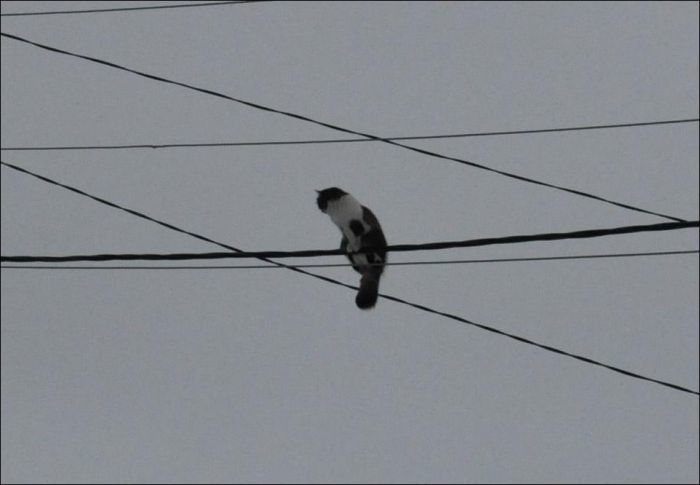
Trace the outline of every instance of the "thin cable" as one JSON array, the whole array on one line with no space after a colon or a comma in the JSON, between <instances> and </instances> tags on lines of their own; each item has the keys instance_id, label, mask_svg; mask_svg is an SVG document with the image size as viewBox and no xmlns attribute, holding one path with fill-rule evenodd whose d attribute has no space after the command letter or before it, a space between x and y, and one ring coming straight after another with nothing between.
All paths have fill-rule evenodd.
<instances>
[{"instance_id":1,"label":"thin cable","mask_svg":"<svg viewBox=\"0 0 700 485\"><path fill-rule=\"evenodd\" d=\"M69 14L97 13L127 11L148 10L162 9L195 7L218 6L246 3L257 3L270 0L238 0L236 1L227 1L187 4L180 4L157 6L131 7L116 8L61 11L28 12L10 13L2 13L0 16L5 17L28 16L46 15Z\"/></svg>"},{"instance_id":2,"label":"thin cable","mask_svg":"<svg viewBox=\"0 0 700 485\"><path fill-rule=\"evenodd\" d=\"M343 139L273 141L239 142L182 143L160 144L103 145L67 146L2 147L0 150L9 151L43 151L66 150L99 150L132 149L182 148L205 147L263 146L278 145L296 145L342 143L367 142L375 142L379 140L364 138L347 138ZM532 134L573 131L623 128L698 122L700 118L693 119L682 119L632 123L581 126L558 128L520 130L512 131L477 132L456 134L407 136L385 138L392 141L442 139L472 137Z\"/></svg>"},{"instance_id":3,"label":"thin cable","mask_svg":"<svg viewBox=\"0 0 700 485\"><path fill-rule=\"evenodd\" d=\"M459 264L518 262L573 260L607 258L645 257L652 256L698 254L700 250L680 250L678 251L665 251L634 253L599 254L585 255L544 257L484 259L460 260L423 261L389 262L382 264L386 266L448 265ZM104 270L191 270L242 269L285 269L279 266L260 265L210 266L62 266L1 265L0 269L56 269L79 270L91 270L95 269ZM306 264L294 265L298 268L325 268L352 267L351 263L342 263L340 264Z\"/></svg>"},{"instance_id":4,"label":"thin cable","mask_svg":"<svg viewBox=\"0 0 700 485\"><path fill-rule=\"evenodd\" d=\"M372 249L348 253L340 249L326 250L268 251L238 252L174 253L160 254L148 253L71 255L57 256L16 255L12 256L0 255L1 262L62 262L85 261L146 260L165 260L169 261L183 260L259 258L291 258L333 256L339 256L372 252ZM388 245L384 250L389 252L421 251L473 247L501 244L588 238L644 232L661 231L700 227L700 221L689 221L687 222L674 222L601 229L594 229L557 233L550 233L474 239L461 241L451 241L414 244Z\"/></svg>"},{"instance_id":5,"label":"thin cable","mask_svg":"<svg viewBox=\"0 0 700 485\"><path fill-rule=\"evenodd\" d=\"M638 212L654 215L671 220L682 222L684 219L644 209L605 198L581 191L496 169L480 164L399 143L388 139L357 131L320 121L301 115L273 108L236 98L214 91L206 89L128 68L111 62L71 52L31 41L15 35L0 32L0 35L50 51L83 59L135 74L150 79L183 87L192 90L232 101L264 111L278 114L329 128L334 130L356 135L382 142L433 157L451 161L482 169L518 180L567 192Z\"/></svg>"},{"instance_id":6,"label":"thin cable","mask_svg":"<svg viewBox=\"0 0 700 485\"><path fill-rule=\"evenodd\" d=\"M676 390L700 396L700 392L668 382L655 379L638 374L579 355L571 353L512 334L497 329L486 325L477 323L449 313L442 312L389 295L380 292L379 296L385 299L413 307L420 310L470 325L552 352L605 368L614 372L638 379L658 384ZM206 237L180 228L156 219L141 213L87 193L81 190L49 179L22 169L20 171L94 200L101 203L128 213L170 229L231 250L237 252L242 251L232 246L218 242ZM341 282L332 278L323 276L265 258L258 258L264 261L278 266L282 266L293 271L340 286L358 291L358 287Z\"/></svg>"},{"instance_id":7,"label":"thin cable","mask_svg":"<svg viewBox=\"0 0 700 485\"><path fill-rule=\"evenodd\" d=\"M383 298L400 303L422 310L426 312L435 314L460 322L475 326L484 330L516 340L552 352L594 365L631 377L651 382L688 393L700 396L700 392L664 381L651 378L617 367L609 365L593 359L576 354L571 353L548 345L541 344L535 341L485 325L471 321L455 315L439 311L395 297L384 294L380 294Z\"/></svg>"}]
</instances>

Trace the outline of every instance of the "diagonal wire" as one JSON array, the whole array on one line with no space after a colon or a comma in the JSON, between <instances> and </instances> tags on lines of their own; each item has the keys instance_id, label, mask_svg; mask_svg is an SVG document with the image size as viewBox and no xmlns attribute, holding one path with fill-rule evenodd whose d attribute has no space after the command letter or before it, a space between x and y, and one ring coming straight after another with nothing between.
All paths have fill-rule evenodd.
<instances>
[{"instance_id":1,"label":"diagonal wire","mask_svg":"<svg viewBox=\"0 0 700 485\"><path fill-rule=\"evenodd\" d=\"M262 146L281 145L297 145L343 143L364 142L376 142L377 140L366 138L345 138L343 139L324 139L277 141L240 142L181 143L159 144L133 144L111 145L61 146L0 147L4 151L44 151L67 150L98 150L131 149L185 148L202 147ZM700 118L643 122L580 126L556 128L464 133L456 134L389 137L385 139L394 141L443 139L473 137L536 134L558 132L592 130L637 127L698 122Z\"/></svg>"},{"instance_id":2,"label":"diagonal wire","mask_svg":"<svg viewBox=\"0 0 700 485\"><path fill-rule=\"evenodd\" d=\"M700 392L695 390L668 382L652 378L614 366L580 355L572 353L497 329L493 327L471 321L453 314L443 312L393 296L381 292L379 296L385 299L406 305L430 313L438 315L500 335L555 353L569 357L589 364L601 367L626 376L654 383L679 391L700 396ZM195 233L185 230L173 225L159 220L137 211L119 205L88 193L76 188L34 173L24 169L19 169L24 173L61 187L109 206L150 221L167 228L240 253L242 250ZM265 258L258 258L266 262L337 285L357 291L358 287L351 285L292 266L287 265Z\"/></svg>"},{"instance_id":3,"label":"diagonal wire","mask_svg":"<svg viewBox=\"0 0 700 485\"><path fill-rule=\"evenodd\" d=\"M5 17L30 16L46 15L67 14L99 13L110 12L146 10L195 7L214 6L219 6L246 3L258 3L270 0L238 0L234 1L202 2L191 4L181 4L154 6L132 7L124 7L101 9L86 9L80 10L58 11L27 12L9 13L2 13L0 16Z\"/></svg>"},{"instance_id":4,"label":"diagonal wire","mask_svg":"<svg viewBox=\"0 0 700 485\"><path fill-rule=\"evenodd\" d=\"M1 36L32 45L49 51L83 59L128 72L150 79L183 87L192 90L232 101L264 111L278 114L329 128L334 130L356 135L382 142L426 155L467 165L485 170L518 180L570 193L610 204L630 210L657 216L671 220L684 221L684 219L648 210L602 197L593 194L538 180L493 168L474 162L441 154L407 145L366 133L360 132L317 120L301 115L273 108L181 82L168 79L129 68L107 61L71 52L35 42L12 34L0 33Z\"/></svg>"},{"instance_id":5,"label":"diagonal wire","mask_svg":"<svg viewBox=\"0 0 700 485\"><path fill-rule=\"evenodd\" d=\"M370 264L369 266L409 266L466 264L516 262L551 261L574 260L609 258L645 257L652 256L699 254L700 250L680 250L676 251L663 251L631 253L597 254L564 256L513 258L454 260L422 261L391 262ZM1 265L0 269L37 269L98 270L187 270L246 269L284 269L280 266L260 265L197 266L139 266L135 265L123 266L76 266L54 265L50 266L40 265ZM353 267L349 262L339 264L296 264L296 268L324 268Z\"/></svg>"}]
</instances>

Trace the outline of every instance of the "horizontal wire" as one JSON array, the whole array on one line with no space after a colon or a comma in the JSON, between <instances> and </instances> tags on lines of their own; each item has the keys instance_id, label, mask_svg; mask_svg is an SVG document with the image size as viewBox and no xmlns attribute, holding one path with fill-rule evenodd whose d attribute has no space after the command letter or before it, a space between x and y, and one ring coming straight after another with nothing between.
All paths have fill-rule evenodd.
<instances>
[{"instance_id":1,"label":"horizontal wire","mask_svg":"<svg viewBox=\"0 0 700 485\"><path fill-rule=\"evenodd\" d=\"M227 1L186 4L180 4L156 6L130 7L99 9L88 9L80 10L58 11L29 12L7 13L2 13L0 16L7 17L48 15L67 14L99 13L110 12L148 10L176 8L217 6L246 3L256 3L270 0L237 0L235 1Z\"/></svg>"},{"instance_id":2,"label":"horizontal wire","mask_svg":"<svg viewBox=\"0 0 700 485\"><path fill-rule=\"evenodd\" d=\"M104 60L71 52L35 42L12 34L0 32L0 36L6 37L21 42L52 52L71 56L124 71L156 81L174 85L248 106L260 110L304 121L335 130L371 139L440 159L452 161L477 168L525 182L555 189L638 212L653 215L674 221L684 221L684 219L644 209L585 192L519 175L509 172L492 168L485 165L403 144L384 138L313 119L309 117L273 108L227 95L219 92L172 80L126 67Z\"/></svg>"},{"instance_id":3,"label":"horizontal wire","mask_svg":"<svg viewBox=\"0 0 700 485\"><path fill-rule=\"evenodd\" d=\"M440 311L396 297L383 293L378 293L381 298L412 307L425 312L438 315L458 322L479 328L514 340L593 365L598 366L629 377L650 382L679 391L700 396L700 392L689 388L636 373L577 354L566 351L547 345L479 323L468 320L460 316ZM219 246L235 252L243 251L238 248L181 228L142 213L88 193L80 189L55 181L43 176L15 166L17 170L46 182L63 188L111 207L128 213L172 230ZM356 291L359 287L344 283L338 280L265 258L258 258L273 265L284 267L292 271Z\"/></svg>"},{"instance_id":4,"label":"horizontal wire","mask_svg":"<svg viewBox=\"0 0 700 485\"><path fill-rule=\"evenodd\" d=\"M341 256L351 254L367 254L377 250L369 248L361 251L347 252L341 249L323 250L269 251L235 252L177 253L157 254L149 253L70 255L57 256L17 255L10 256L4 255L0 256L1 262L59 262L82 261L139 260L190 260L213 259L261 258L291 258L333 256ZM436 250L529 242L589 238L625 234L673 230L700 227L700 221L688 221L686 222L673 222L600 229L593 229L565 232L522 235L454 241L434 242L429 243L389 245L382 251L395 252Z\"/></svg>"},{"instance_id":5,"label":"horizontal wire","mask_svg":"<svg viewBox=\"0 0 700 485\"><path fill-rule=\"evenodd\" d=\"M652 256L698 254L700 250L680 250L676 251L665 251L634 253L595 254L567 256L514 258L455 260L425 261L391 262L384 263L383 266L449 265L456 264L492 263L573 260L605 258L645 257ZM0 269L52 269L85 270L97 269L102 270L129 270L133 269L146 270L186 270L190 269L197 270L234 269L286 269L280 266L260 265L208 266L62 266L53 266L1 265ZM323 268L352 267L351 263L342 263L340 264L304 264L294 265L298 268ZM370 264L370 266L382 266L382 264Z\"/></svg>"},{"instance_id":6,"label":"horizontal wire","mask_svg":"<svg viewBox=\"0 0 700 485\"><path fill-rule=\"evenodd\" d=\"M200 147L264 146L277 145L297 145L365 142L377 142L378 140L367 138L346 138L342 139L274 141L240 142L181 143L159 144L88 145L78 146L45 146L23 147L0 147L0 150L9 151L46 151L69 150L98 150L131 149L185 148ZM387 137L386 140L397 141L443 139L473 137L496 136L548 133L557 132L593 130L623 128L699 122L700 118L680 119L644 122L581 126L554 128L505 131L478 132L440 135L427 135L392 137Z\"/></svg>"}]
</instances>

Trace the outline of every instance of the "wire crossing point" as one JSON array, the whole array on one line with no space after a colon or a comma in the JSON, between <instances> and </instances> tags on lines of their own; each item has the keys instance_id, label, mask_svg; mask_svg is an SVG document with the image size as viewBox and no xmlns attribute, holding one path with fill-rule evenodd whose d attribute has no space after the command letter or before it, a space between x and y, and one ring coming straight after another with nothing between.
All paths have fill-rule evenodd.
<instances>
[{"instance_id":1,"label":"wire crossing point","mask_svg":"<svg viewBox=\"0 0 700 485\"><path fill-rule=\"evenodd\" d=\"M601 367L625 376L654 383L674 390L700 396L700 392L692 389L636 373L589 358L547 345L479 323L471 321L456 315L436 310L429 307L404 300L384 293L379 293L380 298L392 301L469 325L530 345L593 365ZM124 207L71 186L50 179L22 168L10 165L4 162L0 162L4 166L8 166L44 181L61 187L101 203L128 213L170 229L225 248L235 252L243 252L240 249L183 229L134 210ZM305 270L266 258L260 257L259 259L274 265L284 267L295 272L299 273L356 291L357 287L328 277L309 272Z\"/></svg>"},{"instance_id":2,"label":"wire crossing point","mask_svg":"<svg viewBox=\"0 0 700 485\"><path fill-rule=\"evenodd\" d=\"M353 130L298 114L266 106L227 95L219 92L172 80L126 67L104 60L71 52L39 43L11 34L0 32L2 36L35 46L52 52L67 55L128 72L153 80L182 87L202 93L231 101L260 110L285 116L314 124L338 131L359 136L406 149L417 153L474 167L524 182L551 188L602 202L619 207L676 221L685 221L683 219L619 202L590 193L546 182L505 171L492 168L482 164L438 153L407 145L371 134Z\"/></svg>"}]
</instances>

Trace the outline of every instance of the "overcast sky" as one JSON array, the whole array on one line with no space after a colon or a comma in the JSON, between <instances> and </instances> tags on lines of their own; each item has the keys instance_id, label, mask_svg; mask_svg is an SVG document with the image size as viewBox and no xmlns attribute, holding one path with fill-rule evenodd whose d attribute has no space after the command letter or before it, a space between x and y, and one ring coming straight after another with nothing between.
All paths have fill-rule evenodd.
<instances>
[{"instance_id":1,"label":"overcast sky","mask_svg":"<svg viewBox=\"0 0 700 485\"><path fill-rule=\"evenodd\" d=\"M372 311L358 311L350 290L283 269L243 270L2 270L2 482L698 482L698 397L619 374L384 299ZM430 135L698 118L698 3L414 3L268 2L214 7L2 18L3 32L378 136ZM341 235L316 205L314 189L339 185L376 213L390 243L413 243L657 223L665 220L377 142L333 144L81 151L3 151L2 159L201 235L247 250L336 248ZM698 255L635 258L389 267L382 282L382 292L651 377L698 390ZM2 146L137 144L332 139L346 134L2 38ZM616 129L413 141L409 144L681 218L698 219L698 123ZM2 254L70 254L116 252L204 252L222 249L2 167ZM518 257L698 249L697 229L670 232L390 255L392 261ZM105 7L105 2L2 2L2 13ZM324 268L313 271L355 285L359 277L349 268ZM109 7L171 3L119 1ZM304 263L345 262L340 258L318 258Z\"/></svg>"}]
</instances>

